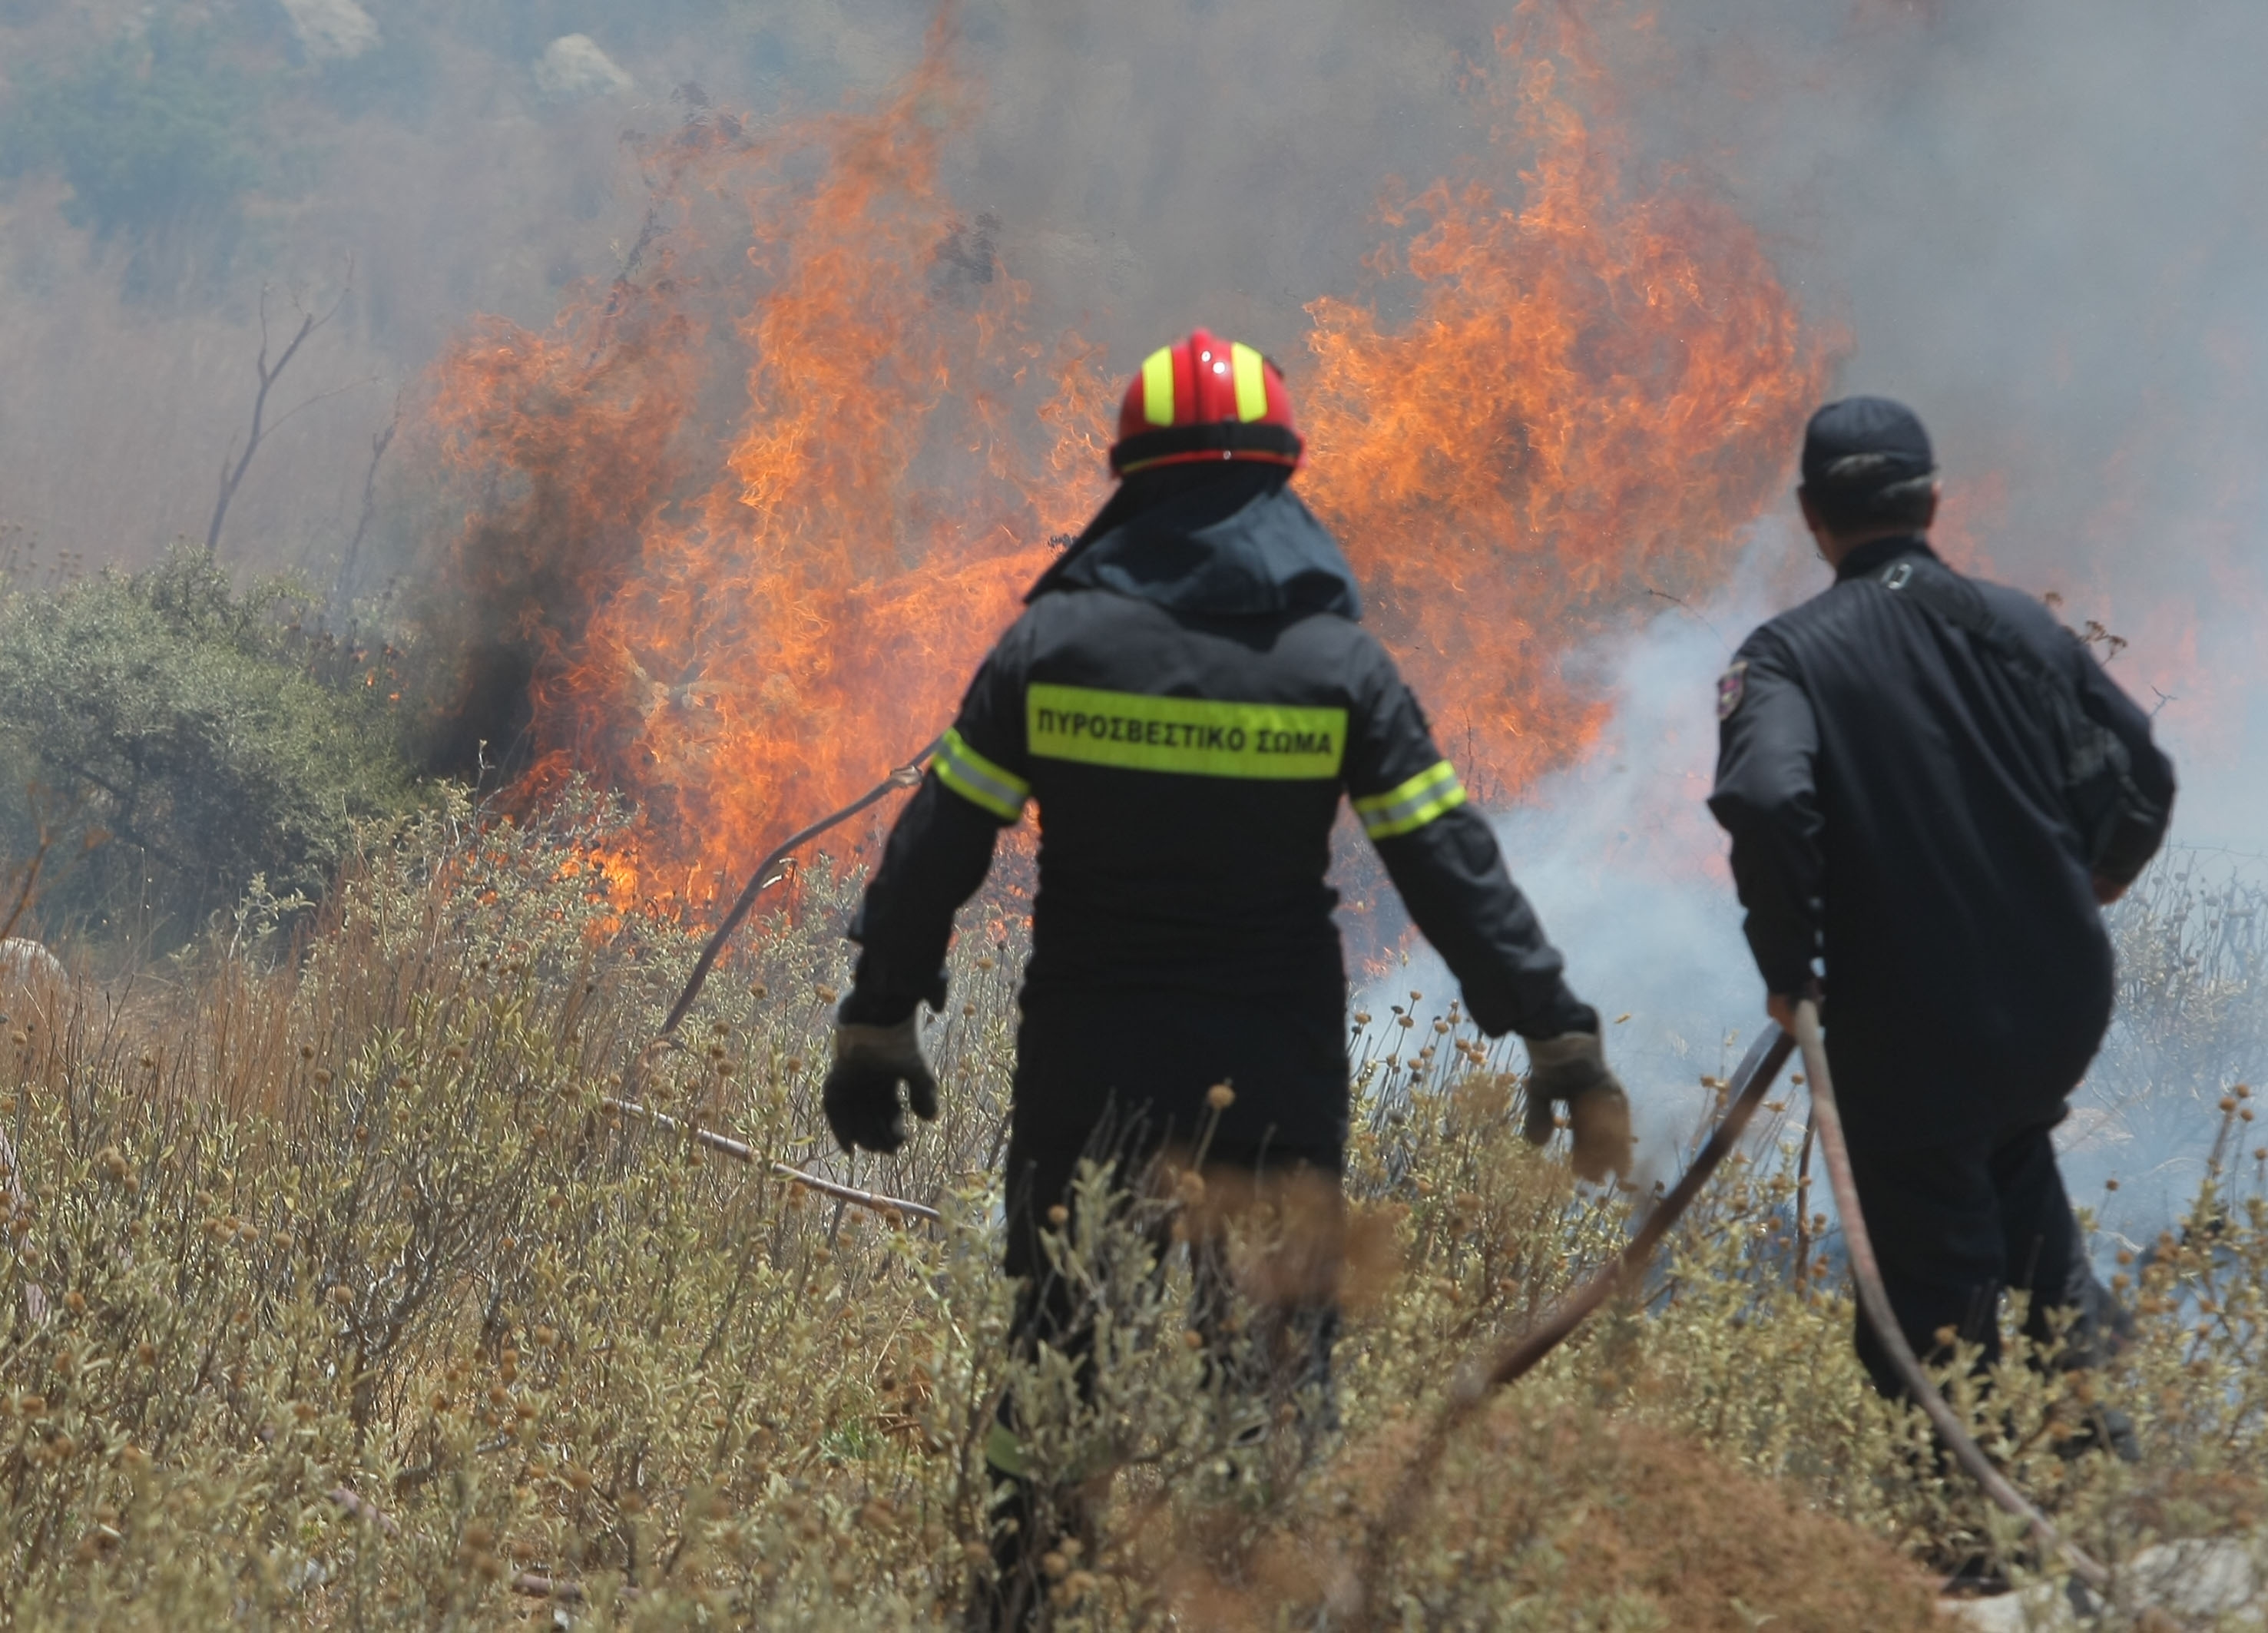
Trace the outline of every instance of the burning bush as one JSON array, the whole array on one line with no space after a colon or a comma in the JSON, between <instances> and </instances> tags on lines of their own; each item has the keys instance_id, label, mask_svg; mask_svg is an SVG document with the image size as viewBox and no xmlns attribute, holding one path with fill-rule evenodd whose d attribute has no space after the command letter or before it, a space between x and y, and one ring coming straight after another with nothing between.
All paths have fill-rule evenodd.
<instances>
[{"instance_id":1,"label":"burning bush","mask_svg":"<svg viewBox=\"0 0 2268 1633\"><path fill-rule=\"evenodd\" d=\"M774 917L719 972L679 1048L646 1057L641 1096L776 1156L939 1208L936 1228L839 1205L606 1107L692 960L688 931L615 906L603 878L628 837L620 809L577 794L537 824L481 823L460 795L412 820L400 842L353 863L293 967L217 957L186 985L11 998L0 1037L0 1125L11 1144L0 1269L0 1611L18 1624L519 1626L540 1593L594 1626L921 1627L950 1621L981 1545L982 1433L1006 1368L994 1185L1021 940L1012 912L980 917L952 954L952 1012L927 1023L946 1111L901 1158L846 1169L827 1139L816 1095L853 877L814 866L800 920ZM1454 1451L1368 1587L1395 1624L1918 1629L1934 1625L1922 1562L2010 1543L1970 1491L1940 1482L1914 1425L1867 1395L1849 1350L1850 1303L1823 1271L1784 1126L1711 1191L1647 1287L1516 1388ZM1112 1327L1095 1390L1069 1389L1047 1356L1015 1378L1037 1447L1078 1461L1096 1512L1091 1542L1044 1563L1057 1628L1297 1626L1359 1595L1360 1561L1415 1434L1473 1349L1518 1329L1620 1239L1624 1199L1585 1194L1517 1138L1517 1083L1459 1016L1405 1013L1366 1070L1350 1178L1359 1244L1338 1368L1343 1438L1308 1457L1260 1402L1219 1404L1189 1346L1190 1273L1141 1218L1070 1233L1058 1252ZM2141 1316L2138 1343L2095 1387L2140 1421L2142 1465L2055 1457L2051 1432L2085 1385L2010 1360L1990 1407L1960 1386L1988 1444L2088 1547L2121 1560L2157 1535L2257 1528L2268 1381L2256 1357L2268 1299L2268 1215L2257 1182L2220 1173L2191 1229L2124 1273Z\"/></svg>"}]
</instances>

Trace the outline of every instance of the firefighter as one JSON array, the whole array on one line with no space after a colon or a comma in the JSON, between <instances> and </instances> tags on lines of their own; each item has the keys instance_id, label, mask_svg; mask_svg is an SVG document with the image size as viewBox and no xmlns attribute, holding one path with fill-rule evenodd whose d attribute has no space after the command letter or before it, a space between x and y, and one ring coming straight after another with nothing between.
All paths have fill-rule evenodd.
<instances>
[{"instance_id":1,"label":"firefighter","mask_svg":"<svg viewBox=\"0 0 2268 1633\"><path fill-rule=\"evenodd\" d=\"M1929 437L1909 408L1864 396L1823 406L1808 423L1799 502L1834 584L1754 631L1717 685L1721 749L1710 808L1731 836L1732 867L1771 1015L1786 1027L1822 971L1826 1041L1859 1199L1898 1323L1917 1355L1942 1357L1954 1336L1999 1357L1998 1300L2011 1287L2030 1294L2025 1332L2044 1343L2063 1323L2061 1365L2096 1365L2115 1347L2129 1320L2092 1274L2050 1137L2105 1033L2113 998L2113 954L2102 916L2161 844L2172 804L2174 776L2144 714L2043 604L2014 590L1955 574L1929 547L1940 489ZM1904 1387L1862 1318L1857 1348L1877 1389L1896 1398ZM2108 1413L2069 1445L2109 1438L2124 1453L2132 1432Z\"/></svg>"},{"instance_id":2,"label":"firefighter","mask_svg":"<svg viewBox=\"0 0 2268 1633\"><path fill-rule=\"evenodd\" d=\"M1075 1347L1039 1242L1084 1156L1108 1154L1129 1166L1208 1126L1211 1163L1321 1177L1336 1198L1349 1118L1345 975L1325 876L1338 801L1347 796L1412 916L1461 982L1466 1011L1491 1036L1516 1030L1530 1045L1531 1137L1550 1137L1552 1102L1566 1106L1578 1171L1596 1179L1629 1164L1628 1105L1602 1053L1597 1013L1570 991L1553 949L1393 662L1361 625L1358 586L1336 542L1288 487L1303 452L1283 377L1259 352L1202 331L1149 355L1126 393L1110 465L1121 484L1087 527L1033 586L1023 612L981 666L930 769L895 825L849 933L862 949L838 1018L824 1109L843 1147L895 1151L915 1116L934 1117L938 1092L917 1046L916 1006L942 1007L952 917L985 878L998 834L1035 802L1043 818L1008 1133L1006 1272L1021 1282L1016 1341ZM989 1447L1008 1512L1027 1514L1011 1407ZM1333 1321L1329 1308L1302 1312L1317 1373L1326 1369ZM1032 1546L1003 1542L1003 1593Z\"/></svg>"}]
</instances>

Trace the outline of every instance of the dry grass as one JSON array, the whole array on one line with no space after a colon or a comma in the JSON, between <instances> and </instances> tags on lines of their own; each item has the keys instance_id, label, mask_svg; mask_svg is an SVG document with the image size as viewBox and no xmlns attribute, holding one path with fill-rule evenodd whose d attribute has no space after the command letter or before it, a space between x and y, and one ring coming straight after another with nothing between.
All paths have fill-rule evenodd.
<instances>
[{"instance_id":1,"label":"dry grass","mask_svg":"<svg viewBox=\"0 0 2268 1633\"><path fill-rule=\"evenodd\" d=\"M929 1030L947 1110L900 1161L833 1157L815 1104L850 881L812 870L799 921L761 925L641 1092L771 1154L943 1208L942 1227L902 1229L607 1114L600 1107L692 959L689 933L610 914L588 886L619 818L573 805L536 827L480 826L454 807L371 850L289 959L221 946L131 981L7 995L0 1044L0 1117L18 1163L0 1275L0 1619L12 1625L518 1626L562 1606L526 1590L550 1585L589 1627L920 1627L954 1616L982 1527L977 1434L1008 1374L993 1214L1021 931L1012 914L971 911L954 959L952 1011ZM1370 1595L1386 1625L1556 1629L1909 1627L1927 1621L1922 1564L1999 1539L1973 1497L1917 1473L1915 1429L1864 1394L1837 1277L1791 1278L1793 1182L1779 1129L1709 1195L1644 1293L1603 1316L1462 1441ZM1015 1377L1041 1461L1081 1474L1104 1505L1093 1553L1056 1561L1051 1615L1066 1628L1347 1626L1359 1540L1461 1357L1521 1327L1621 1238L1626 1204L1583 1194L1516 1139L1513 1085L1456 1017L1414 1017L1395 1057L1369 1061L1350 1182L1358 1274L1339 1359L1344 1439L1311 1459L1281 1420L1223 1392L1187 1343L1188 1270L1151 1262L1138 1219L1083 1229L1060 1249L1111 1321L1099 1386L1085 1396L1052 1357ZM2069 1385L2011 1369L1988 1438L2084 1541L2116 1559L2162 1535L2258 1532L2268 1221L2258 1194L2219 1173L2189 1229L2137 1267L2143 1338L2102 1387L2136 1411L2150 1452L2139 1468L2058 1460L2046 1443Z\"/></svg>"}]
</instances>

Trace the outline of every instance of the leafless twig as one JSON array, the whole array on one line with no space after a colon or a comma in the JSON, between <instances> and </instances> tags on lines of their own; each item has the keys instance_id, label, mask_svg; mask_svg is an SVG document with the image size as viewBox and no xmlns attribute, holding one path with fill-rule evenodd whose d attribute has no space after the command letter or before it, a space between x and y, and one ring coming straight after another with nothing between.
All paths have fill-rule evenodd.
<instances>
[{"instance_id":1,"label":"leafless twig","mask_svg":"<svg viewBox=\"0 0 2268 1633\"><path fill-rule=\"evenodd\" d=\"M268 325L268 288L263 286L260 305L261 346L254 363L258 382L248 433L239 456L224 457L216 505L209 527L206 546L208 555L215 554L230 504L263 439L277 427L306 407L369 382L358 381L322 393L298 405L271 425L264 423L269 397L274 386L309 337L335 317L352 291L353 264L350 258L345 283L330 306L320 313L293 302L302 319L297 330L271 366L269 361L270 344Z\"/></svg>"},{"instance_id":2,"label":"leafless twig","mask_svg":"<svg viewBox=\"0 0 2268 1633\"><path fill-rule=\"evenodd\" d=\"M51 844L51 835L43 821L40 827L37 845L30 860L26 864L20 886L4 923L0 923L0 940L11 937L33 898L40 872Z\"/></svg>"},{"instance_id":3,"label":"leafless twig","mask_svg":"<svg viewBox=\"0 0 2268 1633\"><path fill-rule=\"evenodd\" d=\"M377 509L376 483L380 464L398 430L401 406L398 396L392 414L384 428L372 437L372 457L367 468L360 512L357 526L344 552L334 592L334 600L350 590L360 548Z\"/></svg>"}]
</instances>

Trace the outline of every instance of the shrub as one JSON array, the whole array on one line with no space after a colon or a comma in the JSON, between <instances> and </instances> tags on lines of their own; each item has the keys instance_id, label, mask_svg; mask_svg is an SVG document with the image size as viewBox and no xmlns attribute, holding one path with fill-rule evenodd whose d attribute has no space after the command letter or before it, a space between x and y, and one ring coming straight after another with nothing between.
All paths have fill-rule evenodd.
<instances>
[{"instance_id":1,"label":"shrub","mask_svg":"<svg viewBox=\"0 0 2268 1633\"><path fill-rule=\"evenodd\" d=\"M16 1625L522 1626L537 1593L563 1594L586 1627L893 1628L950 1623L983 1538L982 1437L996 1393L1013 1377L1035 1456L1084 1478L1095 1501L1092 1549L1047 1567L1055 1628L1343 1626L1373 1525L1399 1526L1372 1592L1388 1626L1927 1629L1925 1560L2012 1541L1968 1490L1938 1482L1911 1422L1867 1395L1849 1350L1850 1302L1815 1265L1794 1280L1793 1134L1777 1126L1712 1190L1645 1291L1604 1314L1476 1424L1406 1512L1384 1516L1410 1443L1469 1357L1522 1327L1619 1239L1626 1200L1583 1193L1519 1138L1515 1083L1459 1017L1416 1018L1366 1069L1349 1180L1364 1268L1338 1355L1343 1439L1308 1459L1220 1403L1188 1346L1189 1265L1155 1249L1158 1202L1064 1232L1056 1251L1108 1328L1092 1388L1072 1387L1058 1357L1006 1365L995 1181L1022 932L1013 914L982 908L951 955L952 1013L924 1023L946 1110L899 1158L847 1161L832 1151L816 1100L853 877L808 869L799 913L752 925L673 1049L644 1048L697 946L690 931L618 909L604 880L628 818L578 796L534 824L485 823L453 795L350 866L293 964L214 956L179 986L11 995L0 1042L0 1127L11 1143L0 1283L0 1615ZM2268 1304L2268 1207L2226 1173L2188 1230L2133 1274L2141 1330L2128 1357L2093 1384L2029 1372L2015 1347L1991 1409L1959 1386L1989 1444L2086 1544L2119 1559L2158 1535L2258 1529L2268 1381L2256 1354ZM604 1104L627 1075L644 1100L781 1158L942 1210L935 1229L847 1209ZM2139 1467L2051 1455L2049 1431L2088 1387L2134 1410L2147 1449Z\"/></svg>"},{"instance_id":2,"label":"shrub","mask_svg":"<svg viewBox=\"0 0 2268 1633\"><path fill-rule=\"evenodd\" d=\"M183 546L142 574L110 572L55 590L11 589L0 601L0 845L18 861L35 848L37 822L26 794L35 786L63 843L46 866L42 916L51 923L69 916L179 944L210 914L239 900L258 877L276 898L318 897L349 850L357 822L402 813L414 797L379 670L307 637L292 619L305 609L286 581L266 582L240 598L203 552Z\"/></svg>"},{"instance_id":3,"label":"shrub","mask_svg":"<svg viewBox=\"0 0 2268 1633\"><path fill-rule=\"evenodd\" d=\"M2105 1108L2150 1162L2188 1146L2200 1119L2233 1084L2268 1077L2268 885L2242 861L2170 846L2109 915L2118 957L2117 1008L2103 1051L2090 1075L2104 1090Z\"/></svg>"}]
</instances>

